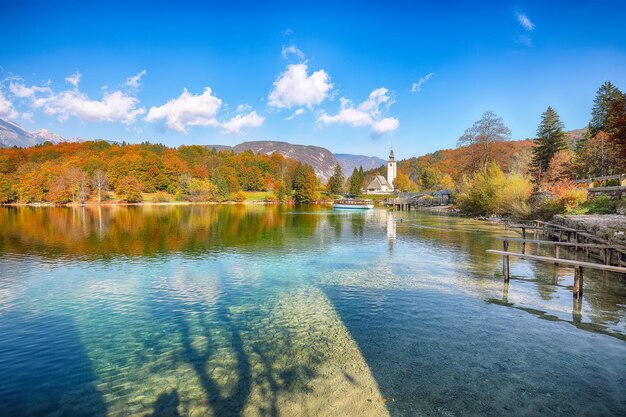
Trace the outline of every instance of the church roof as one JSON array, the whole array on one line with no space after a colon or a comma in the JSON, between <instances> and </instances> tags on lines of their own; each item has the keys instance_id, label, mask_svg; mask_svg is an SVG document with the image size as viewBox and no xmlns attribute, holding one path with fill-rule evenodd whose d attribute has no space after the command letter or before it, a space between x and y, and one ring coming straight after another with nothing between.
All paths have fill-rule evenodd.
<instances>
[{"instance_id":1,"label":"church roof","mask_svg":"<svg viewBox=\"0 0 626 417\"><path fill-rule=\"evenodd\" d=\"M371 181L367 188L370 189L381 189L384 185L388 188L392 188L390 184L387 181L384 176L378 175Z\"/></svg>"}]
</instances>

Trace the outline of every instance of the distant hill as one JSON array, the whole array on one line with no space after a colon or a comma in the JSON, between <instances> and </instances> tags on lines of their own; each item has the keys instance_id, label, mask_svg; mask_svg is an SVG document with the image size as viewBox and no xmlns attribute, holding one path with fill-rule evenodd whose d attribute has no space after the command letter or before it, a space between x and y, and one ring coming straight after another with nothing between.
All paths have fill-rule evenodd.
<instances>
[{"instance_id":1,"label":"distant hill","mask_svg":"<svg viewBox=\"0 0 626 417\"><path fill-rule=\"evenodd\" d=\"M354 169L362 166L364 170L368 170L381 167L381 166L386 165L386 161L381 158L361 155L354 155L350 154L336 153L334 155L337 160L342 168L343 172L346 177L350 176Z\"/></svg>"},{"instance_id":2,"label":"distant hill","mask_svg":"<svg viewBox=\"0 0 626 417\"><path fill-rule=\"evenodd\" d=\"M16 123L4 119L0 119L0 147L28 147L37 145L48 141L52 143L69 142L78 142L81 140L77 138L68 140L57 134L44 129L40 129L35 131L29 131L23 128Z\"/></svg>"},{"instance_id":3,"label":"distant hill","mask_svg":"<svg viewBox=\"0 0 626 417\"><path fill-rule=\"evenodd\" d=\"M206 147L210 149L214 149L218 151L231 150L236 153L240 153L250 150L255 153L261 153L268 154L279 153L286 157L311 165L314 169L317 175L326 181L333 174L336 164L339 163L342 168L345 178L349 177L355 167L363 166L364 170L376 168L385 165L386 161L380 158L361 155L343 154L334 154L327 149L319 146L303 145L298 145L280 141L249 141L234 146L220 145L207 145Z\"/></svg>"},{"instance_id":4,"label":"distant hill","mask_svg":"<svg viewBox=\"0 0 626 417\"><path fill-rule=\"evenodd\" d=\"M286 157L294 159L312 166L318 176L326 180L331 177L338 162L334 155L327 149L318 146L302 145L296 145L285 142L273 141L252 141L242 143L233 147L233 150L238 153L250 150L256 153L270 154L279 153Z\"/></svg>"},{"instance_id":5,"label":"distant hill","mask_svg":"<svg viewBox=\"0 0 626 417\"><path fill-rule=\"evenodd\" d=\"M325 181L333 174L335 166L338 162L334 155L327 149L317 146L297 145L279 141L249 141L231 147L223 145L208 145L207 148L215 148L217 151L230 149L237 153L248 151L270 155L274 153L279 153L284 156L311 165L314 169L317 175Z\"/></svg>"}]
</instances>

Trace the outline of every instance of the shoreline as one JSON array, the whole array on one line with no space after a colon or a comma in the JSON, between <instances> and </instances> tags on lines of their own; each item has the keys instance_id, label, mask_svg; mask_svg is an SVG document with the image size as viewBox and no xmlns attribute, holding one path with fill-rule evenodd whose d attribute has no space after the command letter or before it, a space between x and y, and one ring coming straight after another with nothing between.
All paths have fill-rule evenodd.
<instances>
[{"instance_id":1,"label":"shoreline","mask_svg":"<svg viewBox=\"0 0 626 417\"><path fill-rule=\"evenodd\" d=\"M198 205L277 205L292 206L296 204L292 201L288 202L281 202L257 200L251 200L247 201L225 201L221 202L211 201L194 202L190 201L156 202L145 201L133 203L114 201L110 201L98 203L96 202L74 203L1 203L0 207L88 207L105 207L128 206L175 206ZM319 205L329 205L333 201L319 201L310 204Z\"/></svg>"}]
</instances>

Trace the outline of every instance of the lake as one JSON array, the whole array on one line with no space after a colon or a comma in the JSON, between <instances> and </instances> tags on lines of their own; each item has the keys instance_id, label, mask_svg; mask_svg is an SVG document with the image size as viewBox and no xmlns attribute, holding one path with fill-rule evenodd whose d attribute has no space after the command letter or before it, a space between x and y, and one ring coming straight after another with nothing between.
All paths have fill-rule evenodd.
<instances>
[{"instance_id":1,"label":"lake","mask_svg":"<svg viewBox=\"0 0 626 417\"><path fill-rule=\"evenodd\" d=\"M510 285L504 285L500 257L486 254L484 250L503 246L495 237L514 234L495 224L460 218L374 209L366 212L334 211L326 207L192 205L170 206L55 208L0 207L0 416L309 416L626 415L626 280L614 274L586 272L582 302L572 298L573 270L529 261L512 260ZM549 254L548 248L530 249L532 253Z\"/></svg>"}]
</instances>

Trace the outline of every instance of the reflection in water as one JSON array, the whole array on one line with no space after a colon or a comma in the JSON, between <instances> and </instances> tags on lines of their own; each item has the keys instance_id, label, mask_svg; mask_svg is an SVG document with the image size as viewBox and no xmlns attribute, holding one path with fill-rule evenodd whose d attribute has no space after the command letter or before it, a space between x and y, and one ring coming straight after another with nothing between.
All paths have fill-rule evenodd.
<instances>
[{"instance_id":1,"label":"reflection in water","mask_svg":"<svg viewBox=\"0 0 626 417\"><path fill-rule=\"evenodd\" d=\"M497 226L459 218L380 210L341 212L322 207L295 208L197 205L147 207L0 208L0 415L94 415L335 416L423 415L580 414L621 415L626 397L626 283L621 276L590 273L585 282L585 298L571 301L572 272L566 268L517 260L511 263L511 283L503 283L500 257L485 254L485 250L502 244L494 238L508 232ZM528 252L541 254L544 249L528 247Z\"/></svg>"}]
</instances>

